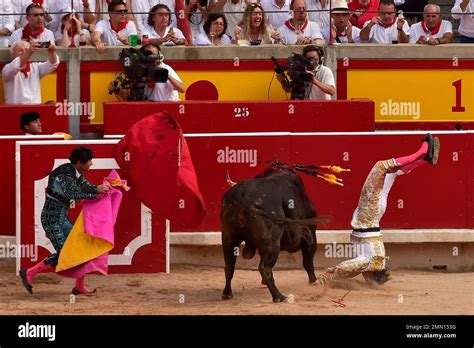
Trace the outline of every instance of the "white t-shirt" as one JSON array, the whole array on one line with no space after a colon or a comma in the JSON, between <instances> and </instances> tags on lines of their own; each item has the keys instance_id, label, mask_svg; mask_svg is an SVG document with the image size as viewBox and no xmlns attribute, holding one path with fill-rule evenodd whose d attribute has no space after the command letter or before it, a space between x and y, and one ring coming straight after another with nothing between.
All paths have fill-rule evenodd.
<instances>
[{"instance_id":1,"label":"white t-shirt","mask_svg":"<svg viewBox=\"0 0 474 348\"><path fill-rule=\"evenodd\" d=\"M360 33L361 29L357 28L356 26L352 26L352 36L354 43L359 43L361 42L360 37ZM329 26L326 27L322 29L322 34L324 38L325 42L329 43L329 36L330 31L329 30ZM338 36L340 43L348 43L348 39L344 31L343 35Z\"/></svg>"},{"instance_id":2,"label":"white t-shirt","mask_svg":"<svg viewBox=\"0 0 474 348\"><path fill-rule=\"evenodd\" d=\"M180 100L178 92L169 80L164 83L156 83L153 90L147 84L145 88L145 95L148 96L148 100L153 101L176 101ZM168 64L161 63L160 67L168 70L168 75L181 82L182 81L176 72Z\"/></svg>"},{"instance_id":3,"label":"white t-shirt","mask_svg":"<svg viewBox=\"0 0 474 348\"><path fill-rule=\"evenodd\" d=\"M40 42L46 42L48 41L54 43L55 41L54 35L53 32L45 28L42 34L37 37L39 38L34 39L35 41ZM15 30L9 38L9 44L10 46L17 41L21 41L23 32L23 28L18 28L20 29Z\"/></svg>"},{"instance_id":4,"label":"white t-shirt","mask_svg":"<svg viewBox=\"0 0 474 348\"><path fill-rule=\"evenodd\" d=\"M432 32L428 31L428 33L425 32L422 25L422 22L417 23L412 25L410 29L410 43L416 43L420 37L420 36L424 36L427 38L431 37L433 38L437 38L439 39L443 37L445 33L452 33L452 23L448 21L444 20L443 19L439 30L438 33L434 34Z\"/></svg>"},{"instance_id":5,"label":"white t-shirt","mask_svg":"<svg viewBox=\"0 0 474 348\"><path fill-rule=\"evenodd\" d=\"M138 25L138 29L142 32L147 25L149 10L151 9L149 0L133 0L131 5L132 7L132 11L136 20Z\"/></svg>"},{"instance_id":6,"label":"white t-shirt","mask_svg":"<svg viewBox=\"0 0 474 348\"><path fill-rule=\"evenodd\" d=\"M137 30L135 25L132 21L128 21L128 22L125 28L121 30L117 33L111 29L111 25L109 20L100 20L96 25L94 32L101 32L101 42L108 45L120 46L124 44L117 38L118 34L122 35L129 39L129 36L133 34L137 34Z\"/></svg>"},{"instance_id":7,"label":"white t-shirt","mask_svg":"<svg viewBox=\"0 0 474 348\"><path fill-rule=\"evenodd\" d=\"M398 36L397 23L395 22L394 24L387 28L377 24L373 26L370 31L369 38L369 43L392 44L392 41L398 41ZM402 28L406 35L410 35L410 28L406 20ZM369 20L364 23L364 29L371 21Z\"/></svg>"},{"instance_id":8,"label":"white t-shirt","mask_svg":"<svg viewBox=\"0 0 474 348\"><path fill-rule=\"evenodd\" d=\"M323 8L321 5L320 0L307 0L306 3L308 18L309 20L318 24L322 28L329 26L330 19L329 14L330 7L329 0L326 1L326 6ZM316 12L309 12L311 11L318 11Z\"/></svg>"},{"instance_id":9,"label":"white t-shirt","mask_svg":"<svg viewBox=\"0 0 474 348\"><path fill-rule=\"evenodd\" d=\"M163 36L161 36L156 32L154 28L147 25L143 28L142 33L142 35L148 35L149 39L160 39L166 36L170 30L171 26L167 27ZM184 35L183 34L180 29L174 28L173 28L176 38L181 39L185 39ZM168 45L172 46L176 44L175 43L171 41L166 42L162 44L164 45Z\"/></svg>"},{"instance_id":10,"label":"white t-shirt","mask_svg":"<svg viewBox=\"0 0 474 348\"><path fill-rule=\"evenodd\" d=\"M325 84L335 87L335 83L334 76L331 70L327 66L322 65L315 75L315 78ZM312 85L309 97L310 100L331 100L331 95L324 93L320 88L313 84Z\"/></svg>"},{"instance_id":11,"label":"white t-shirt","mask_svg":"<svg viewBox=\"0 0 474 348\"><path fill-rule=\"evenodd\" d=\"M150 5L149 10L151 10L151 8L158 4L163 4L167 6L170 10L172 14L171 15L171 26L176 27L177 25L177 18L175 14L172 12L175 12L175 0L149 0Z\"/></svg>"},{"instance_id":12,"label":"white t-shirt","mask_svg":"<svg viewBox=\"0 0 474 348\"><path fill-rule=\"evenodd\" d=\"M82 36L83 34L83 40L84 38L85 42L90 42L90 33L88 30L83 29L81 32L75 35L74 34L74 39L75 47L79 47L80 45L81 34ZM59 30L54 33L56 41L56 42L62 39L63 37L63 32L60 30ZM70 45L66 46L69 47L69 46Z\"/></svg>"},{"instance_id":13,"label":"white t-shirt","mask_svg":"<svg viewBox=\"0 0 474 348\"><path fill-rule=\"evenodd\" d=\"M194 44L200 46L213 45L209 38L205 32L202 32L197 36ZM229 37L225 34L223 34L221 38L222 45L227 45L231 44L231 41Z\"/></svg>"},{"instance_id":14,"label":"white t-shirt","mask_svg":"<svg viewBox=\"0 0 474 348\"><path fill-rule=\"evenodd\" d=\"M455 4L451 11L453 19L460 19L460 25L458 29L459 34L470 38L474 38L474 14L460 14L463 13L474 13L474 0L470 0L466 9L466 11L462 11L460 6L463 0L456 0Z\"/></svg>"},{"instance_id":15,"label":"white t-shirt","mask_svg":"<svg viewBox=\"0 0 474 348\"><path fill-rule=\"evenodd\" d=\"M226 34L231 37L233 37L235 33L235 27L239 25L242 20L243 16L243 12L245 11L246 5L245 0L239 0L238 4L233 4L231 0L227 0L226 4L223 7L222 11L226 17L227 25L227 29Z\"/></svg>"},{"instance_id":16,"label":"white t-shirt","mask_svg":"<svg viewBox=\"0 0 474 348\"><path fill-rule=\"evenodd\" d=\"M324 40L321 30L318 24L307 20L307 24L301 30L301 34L303 37L311 39L311 40L320 39ZM280 33L281 37L281 42L286 45L291 45L296 43L298 38L294 30L288 28L286 24L284 24L278 28L278 32Z\"/></svg>"},{"instance_id":17,"label":"white t-shirt","mask_svg":"<svg viewBox=\"0 0 474 348\"><path fill-rule=\"evenodd\" d=\"M261 5L265 11L267 15L269 22L275 30L282 26L286 20L290 19L290 0L285 0L284 5L280 8L275 2L275 0L261 0ZM270 13L270 11L277 11L279 12Z\"/></svg>"},{"instance_id":18,"label":"white t-shirt","mask_svg":"<svg viewBox=\"0 0 474 348\"><path fill-rule=\"evenodd\" d=\"M57 69L59 62L59 58L56 54L56 64L51 64L48 59L46 62L38 63L30 63L30 71L27 78L21 71L20 62L20 57L16 58L2 69L2 74L4 86L5 102L7 104L41 104L41 88L40 81L43 77Z\"/></svg>"},{"instance_id":19,"label":"white t-shirt","mask_svg":"<svg viewBox=\"0 0 474 348\"><path fill-rule=\"evenodd\" d=\"M5 15L0 16L0 30L7 28L13 34L15 27L13 16L13 6L11 0L4 0L0 2L0 13L5 14ZM0 47L8 47L9 40L7 36L0 36Z\"/></svg>"}]
</instances>

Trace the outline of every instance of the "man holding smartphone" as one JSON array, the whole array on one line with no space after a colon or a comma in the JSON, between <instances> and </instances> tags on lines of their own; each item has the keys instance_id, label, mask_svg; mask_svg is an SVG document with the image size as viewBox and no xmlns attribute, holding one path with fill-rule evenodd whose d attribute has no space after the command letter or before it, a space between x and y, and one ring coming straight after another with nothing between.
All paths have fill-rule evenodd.
<instances>
[{"instance_id":1,"label":"man holding smartphone","mask_svg":"<svg viewBox=\"0 0 474 348\"><path fill-rule=\"evenodd\" d=\"M40 43L36 42L28 42L20 40L12 44L10 51L12 61L2 69L2 74L4 86L5 100L6 104L41 104L41 89L40 80L46 75L55 71L59 63L59 58L56 53L56 46L51 43L48 49L48 60L45 62L38 62L30 63L29 61L32 55L39 49Z\"/></svg>"},{"instance_id":2,"label":"man holding smartphone","mask_svg":"<svg viewBox=\"0 0 474 348\"><path fill-rule=\"evenodd\" d=\"M12 34L9 39L9 45L12 46L12 44L20 40L28 41L43 42L50 42L54 43L55 40L53 32L45 28L45 9L38 3L31 3L26 9L26 18L28 23L22 28L15 30Z\"/></svg>"}]
</instances>

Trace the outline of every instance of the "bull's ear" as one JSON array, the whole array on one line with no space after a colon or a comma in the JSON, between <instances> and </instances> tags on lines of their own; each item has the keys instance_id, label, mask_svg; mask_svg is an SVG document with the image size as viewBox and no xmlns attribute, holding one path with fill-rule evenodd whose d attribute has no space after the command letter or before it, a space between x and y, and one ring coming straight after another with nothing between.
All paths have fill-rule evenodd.
<instances>
[{"instance_id":1,"label":"bull's ear","mask_svg":"<svg viewBox=\"0 0 474 348\"><path fill-rule=\"evenodd\" d=\"M226 180L228 184L232 187L236 185L237 185L237 183L232 181L230 177L229 170L227 170L226 173Z\"/></svg>"}]
</instances>

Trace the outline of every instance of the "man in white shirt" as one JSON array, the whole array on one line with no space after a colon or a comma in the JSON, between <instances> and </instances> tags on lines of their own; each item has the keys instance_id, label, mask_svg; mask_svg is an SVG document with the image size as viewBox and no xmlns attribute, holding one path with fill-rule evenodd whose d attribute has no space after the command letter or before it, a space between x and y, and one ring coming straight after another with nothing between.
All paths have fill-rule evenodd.
<instances>
[{"instance_id":1,"label":"man in white shirt","mask_svg":"<svg viewBox=\"0 0 474 348\"><path fill-rule=\"evenodd\" d=\"M292 99L326 100L331 100L336 93L334 76L331 70L327 67L323 65L324 54L322 48L314 45L309 45L304 48L302 55L307 59L310 66L306 66L306 72L313 76L310 82L304 82L304 96L294 93L300 93L300 91L295 92L292 87L284 77L282 74L277 74L277 79L281 84L283 89L287 92L292 92ZM294 85L296 81L290 81Z\"/></svg>"},{"instance_id":2,"label":"man in white shirt","mask_svg":"<svg viewBox=\"0 0 474 348\"><path fill-rule=\"evenodd\" d=\"M222 13L226 16L227 26L226 34L230 37L234 37L235 33L235 29L241 22L243 17L243 13L247 5L247 1L241 0L218 0L210 6L209 11L211 13Z\"/></svg>"},{"instance_id":3,"label":"man in white shirt","mask_svg":"<svg viewBox=\"0 0 474 348\"><path fill-rule=\"evenodd\" d=\"M261 0L261 4L268 18L270 25L276 30L284 24L286 20L290 19L290 0Z\"/></svg>"},{"instance_id":4,"label":"man in white shirt","mask_svg":"<svg viewBox=\"0 0 474 348\"><path fill-rule=\"evenodd\" d=\"M366 22L360 33L360 38L362 42L386 44L399 43L409 43L409 26L405 19L401 15L396 18L395 5L393 0L381 0L379 6L379 16L373 17L372 20Z\"/></svg>"},{"instance_id":5,"label":"man in white shirt","mask_svg":"<svg viewBox=\"0 0 474 348\"><path fill-rule=\"evenodd\" d=\"M451 43L453 34L452 31L452 25L450 21L442 20L440 6L433 4L429 4L425 6L423 14L423 21L412 25L410 29L410 43L414 43L432 45L438 45L440 44Z\"/></svg>"},{"instance_id":6,"label":"man in white shirt","mask_svg":"<svg viewBox=\"0 0 474 348\"><path fill-rule=\"evenodd\" d=\"M30 58L37 50L40 43L32 42L31 44L25 41L17 41L10 47L10 53L13 61L3 67L2 74L4 86L5 100L6 104L41 104L41 89L40 80L46 75L55 71L59 63L59 58L56 54L56 46L52 43L48 49L48 61L40 63L37 62L33 63L28 62Z\"/></svg>"},{"instance_id":7,"label":"man in white shirt","mask_svg":"<svg viewBox=\"0 0 474 348\"><path fill-rule=\"evenodd\" d=\"M105 52L105 45L111 45L116 46L125 45L129 45L129 35L138 35L136 27L132 21L128 21L127 16L128 11L125 2L118 0L113 0L109 5L108 9L110 20L102 20L97 23L91 41L93 46L95 46L98 52L103 53Z\"/></svg>"},{"instance_id":8,"label":"man in white shirt","mask_svg":"<svg viewBox=\"0 0 474 348\"><path fill-rule=\"evenodd\" d=\"M3 15L0 16L0 47L8 47L9 40L8 39L9 35L15 31L15 25L13 17L13 6L11 0L0 0L0 11Z\"/></svg>"},{"instance_id":9,"label":"man in white shirt","mask_svg":"<svg viewBox=\"0 0 474 348\"><path fill-rule=\"evenodd\" d=\"M281 36L281 42L286 45L324 44L324 40L319 25L308 20L307 16L305 0L291 0L290 9L293 10L293 17L285 22L278 30Z\"/></svg>"},{"instance_id":10,"label":"man in white shirt","mask_svg":"<svg viewBox=\"0 0 474 348\"><path fill-rule=\"evenodd\" d=\"M306 2L309 20L318 24L322 28L329 26L330 18L329 14L330 10L330 0L307 0Z\"/></svg>"},{"instance_id":11,"label":"man in white shirt","mask_svg":"<svg viewBox=\"0 0 474 348\"><path fill-rule=\"evenodd\" d=\"M178 26L177 25L177 18L175 13L176 11L176 4L175 0L149 0L149 10L153 7L158 4L162 4L167 5L170 10L171 14L171 22L174 27ZM132 2L133 2L137 0L133 0Z\"/></svg>"},{"instance_id":12,"label":"man in white shirt","mask_svg":"<svg viewBox=\"0 0 474 348\"><path fill-rule=\"evenodd\" d=\"M360 29L352 25L350 21L350 14L346 0L337 0L333 5L332 15L333 19L331 28L332 32L330 36L330 30L329 25L323 28L322 33L325 41L330 44L341 43L360 43Z\"/></svg>"},{"instance_id":13,"label":"man in white shirt","mask_svg":"<svg viewBox=\"0 0 474 348\"><path fill-rule=\"evenodd\" d=\"M13 32L9 39L9 44L11 45L16 42L20 40L32 41L41 42L48 42L55 43L54 33L45 27L45 10L40 4L36 3L31 3L26 9L26 17L27 23L24 27L17 30Z\"/></svg>"},{"instance_id":14,"label":"man in white shirt","mask_svg":"<svg viewBox=\"0 0 474 348\"><path fill-rule=\"evenodd\" d=\"M456 0L455 4L451 11L451 14L454 19L460 20L460 25L458 29L460 35L460 39L461 43L474 43L474 0Z\"/></svg>"},{"instance_id":15,"label":"man in white shirt","mask_svg":"<svg viewBox=\"0 0 474 348\"><path fill-rule=\"evenodd\" d=\"M56 29L49 26L57 24L56 15L47 12L53 12L54 8L52 6L56 0L43 0L39 1L27 0L14 0L12 1L14 12L14 19L18 26L23 27L28 23L27 19L24 13L28 13L26 10L28 6L32 4L32 3L36 3L42 6L45 11L45 26L52 31Z\"/></svg>"}]
</instances>

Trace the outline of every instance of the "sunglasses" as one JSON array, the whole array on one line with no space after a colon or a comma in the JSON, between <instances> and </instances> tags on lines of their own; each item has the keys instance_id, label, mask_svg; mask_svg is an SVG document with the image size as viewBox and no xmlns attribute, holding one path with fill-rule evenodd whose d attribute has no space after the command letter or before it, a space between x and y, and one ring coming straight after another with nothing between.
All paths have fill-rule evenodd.
<instances>
[{"instance_id":1,"label":"sunglasses","mask_svg":"<svg viewBox=\"0 0 474 348\"><path fill-rule=\"evenodd\" d=\"M117 10L113 11L113 13L118 14L127 14L128 12L128 10L126 9L122 9L124 10Z\"/></svg>"},{"instance_id":2,"label":"sunglasses","mask_svg":"<svg viewBox=\"0 0 474 348\"><path fill-rule=\"evenodd\" d=\"M43 17L46 15L43 13L34 13L36 14L31 14L31 16L36 17Z\"/></svg>"}]
</instances>

